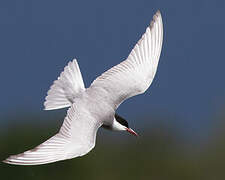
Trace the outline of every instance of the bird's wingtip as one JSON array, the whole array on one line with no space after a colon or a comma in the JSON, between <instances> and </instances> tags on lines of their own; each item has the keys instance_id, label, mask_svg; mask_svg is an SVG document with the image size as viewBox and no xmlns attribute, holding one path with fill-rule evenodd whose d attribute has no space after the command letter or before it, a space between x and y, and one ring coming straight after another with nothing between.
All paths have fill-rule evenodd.
<instances>
[{"instance_id":1,"label":"bird's wingtip","mask_svg":"<svg viewBox=\"0 0 225 180\"><path fill-rule=\"evenodd\" d=\"M161 13L159 9L156 11L156 12L157 15L161 15Z\"/></svg>"},{"instance_id":2,"label":"bird's wingtip","mask_svg":"<svg viewBox=\"0 0 225 180\"><path fill-rule=\"evenodd\" d=\"M2 163L9 164L11 164L9 160L8 159L8 158L4 160L2 160Z\"/></svg>"},{"instance_id":3,"label":"bird's wingtip","mask_svg":"<svg viewBox=\"0 0 225 180\"><path fill-rule=\"evenodd\" d=\"M158 21L158 19L162 19L161 13L160 10L157 10L153 17L153 18L150 23L150 29L152 29L156 21Z\"/></svg>"}]
</instances>

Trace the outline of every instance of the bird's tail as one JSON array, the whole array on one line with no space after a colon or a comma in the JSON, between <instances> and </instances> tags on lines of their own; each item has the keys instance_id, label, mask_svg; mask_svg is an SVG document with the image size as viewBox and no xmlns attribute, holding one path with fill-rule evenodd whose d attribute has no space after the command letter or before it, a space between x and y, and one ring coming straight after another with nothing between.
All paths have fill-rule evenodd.
<instances>
[{"instance_id":1,"label":"bird's tail","mask_svg":"<svg viewBox=\"0 0 225 180\"><path fill-rule=\"evenodd\" d=\"M52 137L46 141L35 148L31 150L29 150L23 153L17 155L13 155L9 157L5 160L3 162L5 163L19 165L37 165L51 163L53 162L62 160L67 159L65 151L68 143L66 139L60 134L56 134L56 135Z\"/></svg>"},{"instance_id":2,"label":"bird's tail","mask_svg":"<svg viewBox=\"0 0 225 180\"><path fill-rule=\"evenodd\" d=\"M85 89L81 73L76 59L72 60L74 61L68 63L68 64L64 69L64 70L60 75L57 80L56 79L48 92L44 102L45 110L50 110L62 108L71 106L72 102L73 104L74 99L77 95L79 93L85 90Z\"/></svg>"}]
</instances>

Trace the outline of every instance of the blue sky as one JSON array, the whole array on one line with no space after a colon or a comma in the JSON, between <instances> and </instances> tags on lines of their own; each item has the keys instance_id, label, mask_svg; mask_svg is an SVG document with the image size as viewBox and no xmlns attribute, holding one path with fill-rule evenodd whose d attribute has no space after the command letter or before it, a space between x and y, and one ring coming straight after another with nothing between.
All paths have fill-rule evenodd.
<instances>
[{"instance_id":1,"label":"blue sky","mask_svg":"<svg viewBox=\"0 0 225 180\"><path fill-rule=\"evenodd\" d=\"M98 75L126 58L133 47L144 32L155 12L159 9L162 13L164 25L164 38L163 47L157 74L150 89L144 94L133 98L123 103L118 111L129 119L146 114L164 114L168 116L175 116L179 118L170 123L177 123L191 131L211 125L214 116L224 109L225 103L225 93L224 72L225 60L224 56L225 32L225 0L191 0L187 1L173 0L169 1L165 0L116 1L74 1L42 1L22 0L18 1L0 1L0 79L1 83L0 122L4 122L4 117L15 112L22 111L42 112L44 99L49 88L52 83L70 60L77 58L87 88Z\"/></svg>"}]
</instances>

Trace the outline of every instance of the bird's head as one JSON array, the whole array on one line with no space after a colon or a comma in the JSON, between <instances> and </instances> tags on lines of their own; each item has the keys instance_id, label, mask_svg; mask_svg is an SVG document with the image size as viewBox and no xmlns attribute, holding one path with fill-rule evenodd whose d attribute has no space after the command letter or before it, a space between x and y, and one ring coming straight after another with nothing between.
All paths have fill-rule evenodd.
<instances>
[{"instance_id":1,"label":"bird's head","mask_svg":"<svg viewBox=\"0 0 225 180\"><path fill-rule=\"evenodd\" d=\"M133 135L138 136L138 135L135 131L130 128L129 127L128 122L123 118L117 114L115 114L114 122L113 123L111 128L113 129L111 130L122 131L126 131Z\"/></svg>"}]
</instances>

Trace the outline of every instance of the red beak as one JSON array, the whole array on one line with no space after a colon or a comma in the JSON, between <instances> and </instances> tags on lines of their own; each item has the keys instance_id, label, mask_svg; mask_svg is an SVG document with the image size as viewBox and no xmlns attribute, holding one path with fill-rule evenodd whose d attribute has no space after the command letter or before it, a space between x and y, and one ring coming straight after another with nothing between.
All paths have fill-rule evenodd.
<instances>
[{"instance_id":1,"label":"red beak","mask_svg":"<svg viewBox=\"0 0 225 180\"><path fill-rule=\"evenodd\" d=\"M131 134L137 136L139 136L135 131L130 128L127 128L126 131L127 131Z\"/></svg>"}]
</instances>

